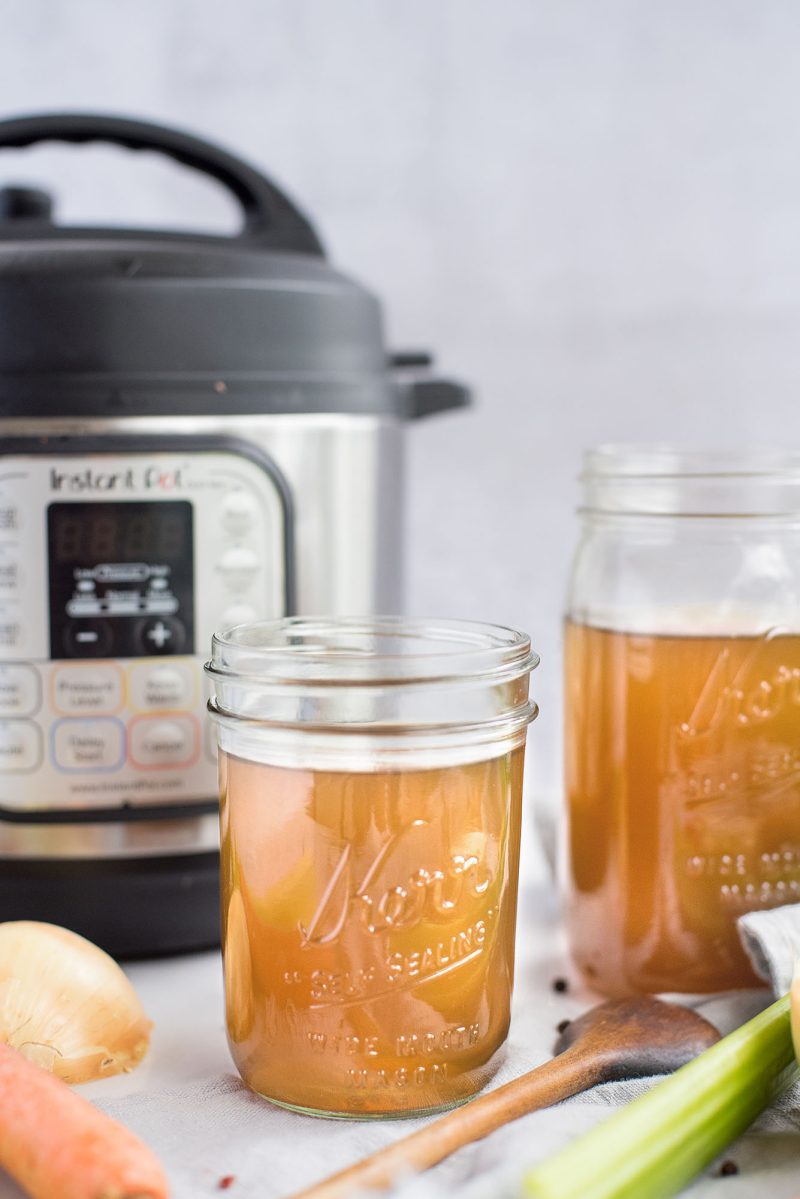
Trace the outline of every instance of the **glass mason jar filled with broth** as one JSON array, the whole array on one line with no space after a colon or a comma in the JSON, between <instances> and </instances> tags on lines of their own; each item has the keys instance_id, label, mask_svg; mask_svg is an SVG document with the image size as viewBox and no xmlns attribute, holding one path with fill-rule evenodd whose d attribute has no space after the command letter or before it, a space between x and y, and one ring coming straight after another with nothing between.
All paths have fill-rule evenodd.
<instances>
[{"instance_id":1,"label":"glass mason jar filled with broth","mask_svg":"<svg viewBox=\"0 0 800 1199\"><path fill-rule=\"evenodd\" d=\"M312 1114L360 1117L413 1115L451 1106L473 1095L497 1070L507 1032L513 972L523 758L527 726L537 711L529 696L529 674L538 661L525 635L494 626L443 621L430 624L396 619L289 619L240 627L215 637L209 672L220 753L223 951L228 1034L232 1055L246 1083L274 1102Z\"/></svg>"},{"instance_id":2,"label":"glass mason jar filled with broth","mask_svg":"<svg viewBox=\"0 0 800 1199\"><path fill-rule=\"evenodd\" d=\"M797 901L800 897L800 455L683 453L675 450L608 447L588 453L585 464L581 538L573 564L565 630L566 874L569 933L574 958L591 985L608 994L669 991L700 992L752 985L757 982L736 933L736 919L745 912Z\"/></svg>"}]
</instances>

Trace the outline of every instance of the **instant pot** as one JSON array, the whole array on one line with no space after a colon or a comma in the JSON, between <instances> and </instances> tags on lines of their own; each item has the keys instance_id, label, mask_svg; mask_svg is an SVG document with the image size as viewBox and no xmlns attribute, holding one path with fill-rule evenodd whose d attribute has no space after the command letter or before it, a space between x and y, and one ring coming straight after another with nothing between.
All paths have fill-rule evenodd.
<instances>
[{"instance_id":1,"label":"instant pot","mask_svg":"<svg viewBox=\"0 0 800 1199\"><path fill-rule=\"evenodd\" d=\"M0 919L37 918L66 924L122 956L212 945L218 937L218 846L215 750L206 719L202 667L217 627L290 614L363 614L398 610L401 601L403 433L407 421L468 403L465 387L435 376L425 354L386 357L379 304L366 289L329 266L311 224L269 179L217 147L167 127L111 117L58 114L0 121L0 150L47 141L102 142L164 154L217 180L237 198L244 218L238 236L207 236L186 232L64 227L54 224L47 192L8 185L0 196Z\"/></svg>"}]
</instances>

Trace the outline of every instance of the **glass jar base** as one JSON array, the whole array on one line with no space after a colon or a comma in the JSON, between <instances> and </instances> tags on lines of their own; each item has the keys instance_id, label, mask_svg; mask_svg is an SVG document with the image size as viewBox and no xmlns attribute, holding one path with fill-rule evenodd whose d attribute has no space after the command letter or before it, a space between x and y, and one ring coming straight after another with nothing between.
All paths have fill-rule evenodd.
<instances>
[{"instance_id":1,"label":"glass jar base","mask_svg":"<svg viewBox=\"0 0 800 1199\"><path fill-rule=\"evenodd\" d=\"M585 965L578 956L574 955L573 959L582 978L589 988L607 998L613 999L626 998L644 995L679 995L696 996L755 989L763 987L765 982L745 965L741 970L718 971L715 975L708 971L661 972L655 973L638 970L626 970L622 965L616 973L602 973L593 965Z\"/></svg>"},{"instance_id":2,"label":"glass jar base","mask_svg":"<svg viewBox=\"0 0 800 1199\"><path fill-rule=\"evenodd\" d=\"M445 1113L467 1103L481 1094L494 1077L506 1059L507 1045L504 1039L491 1057L481 1066L462 1076L460 1088L453 1087L454 1093L444 1101L405 1107L397 1105L389 1107L379 1107L375 1097L365 1100L363 1108L353 1107L349 1110L336 1110L310 1104L294 1103L286 1099L276 1098L265 1090L251 1085L251 1089L274 1106L304 1115L325 1119L349 1121L402 1120L420 1119Z\"/></svg>"},{"instance_id":3,"label":"glass jar base","mask_svg":"<svg viewBox=\"0 0 800 1199\"><path fill-rule=\"evenodd\" d=\"M456 1098L437 1106L414 1109L391 1109L383 1111L332 1111L303 1106L275 1099L266 1094L259 1093L262 1097L274 1106L303 1115L329 1120L350 1121L406 1120L417 1119L443 1114L465 1104L476 1096L470 1095Z\"/></svg>"}]
</instances>

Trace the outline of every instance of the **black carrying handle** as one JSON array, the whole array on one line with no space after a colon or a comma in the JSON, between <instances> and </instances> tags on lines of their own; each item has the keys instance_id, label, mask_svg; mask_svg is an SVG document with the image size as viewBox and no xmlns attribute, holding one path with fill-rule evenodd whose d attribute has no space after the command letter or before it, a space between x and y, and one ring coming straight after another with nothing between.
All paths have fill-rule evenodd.
<instances>
[{"instance_id":1,"label":"black carrying handle","mask_svg":"<svg viewBox=\"0 0 800 1199\"><path fill-rule=\"evenodd\" d=\"M472 402L472 393L468 387L455 380L440 377L433 372L433 357L427 350L411 350L392 353L387 361L395 384L401 397L403 415L409 420L420 419L453 409L468 407Z\"/></svg>"},{"instance_id":2,"label":"black carrying handle","mask_svg":"<svg viewBox=\"0 0 800 1199\"><path fill-rule=\"evenodd\" d=\"M323 249L311 225L280 189L261 173L220 147L177 129L154 123L126 118L77 113L54 113L20 117L0 120L0 148L21 148L51 140L80 144L97 141L112 143L136 151L153 151L162 153L179 163L216 179L236 197L244 212L243 230L238 238L270 247L322 255Z\"/></svg>"}]
</instances>

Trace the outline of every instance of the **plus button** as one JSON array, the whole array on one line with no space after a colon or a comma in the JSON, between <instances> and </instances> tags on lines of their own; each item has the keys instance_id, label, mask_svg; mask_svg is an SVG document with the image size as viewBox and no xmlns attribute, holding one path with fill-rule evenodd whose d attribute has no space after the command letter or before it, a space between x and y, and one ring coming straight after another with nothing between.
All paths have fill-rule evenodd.
<instances>
[{"instance_id":1,"label":"plus button","mask_svg":"<svg viewBox=\"0 0 800 1199\"><path fill-rule=\"evenodd\" d=\"M140 650L151 655L174 654L184 652L186 637L184 626L178 619L170 617L145 619L138 626L135 632L135 641Z\"/></svg>"},{"instance_id":2,"label":"plus button","mask_svg":"<svg viewBox=\"0 0 800 1199\"><path fill-rule=\"evenodd\" d=\"M169 640L170 641L173 635L171 630L164 625L163 621L160 621L149 629L146 635L148 639L152 642L157 649L162 650Z\"/></svg>"}]
</instances>

